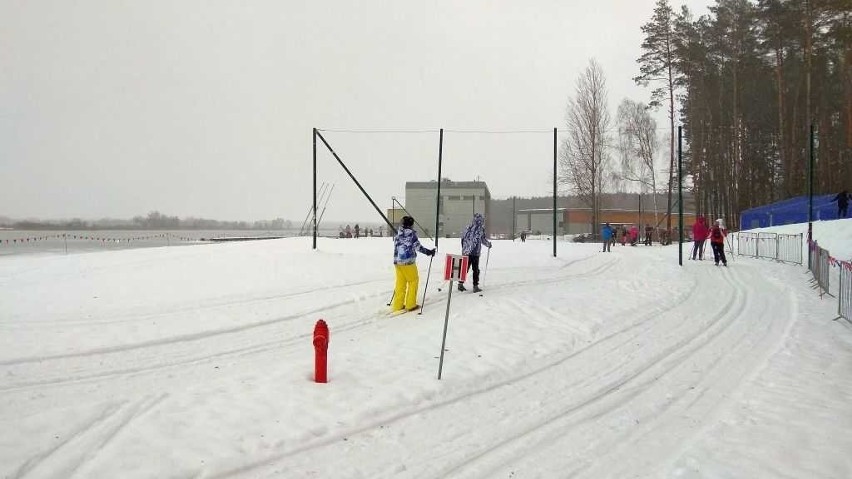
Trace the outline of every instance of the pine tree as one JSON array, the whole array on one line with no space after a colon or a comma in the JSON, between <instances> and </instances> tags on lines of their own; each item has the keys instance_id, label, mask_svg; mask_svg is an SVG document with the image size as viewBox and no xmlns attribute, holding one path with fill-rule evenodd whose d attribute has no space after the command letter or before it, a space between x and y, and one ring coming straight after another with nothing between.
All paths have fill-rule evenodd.
<instances>
[{"instance_id":1,"label":"pine tree","mask_svg":"<svg viewBox=\"0 0 852 479\"><path fill-rule=\"evenodd\" d=\"M674 132L675 114L675 92L676 72L674 62L674 14L667 0L657 0L651 20L640 28L645 36L642 45L643 53L637 61L640 66L640 75L634 78L635 82L642 86L647 86L652 82L659 85L652 90L650 108L657 108L667 101L669 109L670 131L670 147L669 176L667 196L667 229L671 231L672 213L672 193L675 174L675 136Z\"/></svg>"}]
</instances>

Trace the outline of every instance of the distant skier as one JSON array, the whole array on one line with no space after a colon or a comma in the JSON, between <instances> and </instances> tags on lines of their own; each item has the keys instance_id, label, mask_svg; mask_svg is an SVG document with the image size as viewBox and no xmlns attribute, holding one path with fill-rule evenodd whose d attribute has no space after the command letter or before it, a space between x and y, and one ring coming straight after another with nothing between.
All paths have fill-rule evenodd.
<instances>
[{"instance_id":1,"label":"distant skier","mask_svg":"<svg viewBox=\"0 0 852 479\"><path fill-rule=\"evenodd\" d=\"M360 237L360 228L359 224L356 224L354 228L354 232L355 232L354 236L356 239Z\"/></svg>"},{"instance_id":2,"label":"distant skier","mask_svg":"<svg viewBox=\"0 0 852 479\"><path fill-rule=\"evenodd\" d=\"M392 304L392 311L400 311L404 309L412 311L420 307L416 303L416 299L419 282L419 275L416 264L417 251L432 257L435 253L435 249L429 249L422 246L413 228L414 222L413 217L405 216L394 240L395 287Z\"/></svg>"},{"instance_id":3,"label":"distant skier","mask_svg":"<svg viewBox=\"0 0 852 479\"><path fill-rule=\"evenodd\" d=\"M718 267L720 260L725 267L727 263L724 249L725 245L725 239L727 232L724 227L722 219L717 219L715 224L710 230L710 240L714 255L715 265Z\"/></svg>"},{"instance_id":4,"label":"distant skier","mask_svg":"<svg viewBox=\"0 0 852 479\"><path fill-rule=\"evenodd\" d=\"M703 261L704 244L710 232L705 223L706 219L702 216L699 216L692 227L694 245L690 260L696 260L696 258Z\"/></svg>"},{"instance_id":5,"label":"distant skier","mask_svg":"<svg viewBox=\"0 0 852 479\"><path fill-rule=\"evenodd\" d=\"M462 254L468 256L469 260L469 269L473 269L473 292L480 292L479 284L480 274L479 263L481 250L481 246L484 245L490 249L492 246L491 242L487 239L484 227L484 217L479 213L475 213L471 222L464 230L462 234ZM458 282L458 291L467 291L463 283L464 282Z\"/></svg>"},{"instance_id":6,"label":"distant skier","mask_svg":"<svg viewBox=\"0 0 852 479\"><path fill-rule=\"evenodd\" d=\"M611 252L611 246L613 242L614 231L608 222L603 227L601 233L603 244L603 252Z\"/></svg>"},{"instance_id":7,"label":"distant skier","mask_svg":"<svg viewBox=\"0 0 852 479\"><path fill-rule=\"evenodd\" d=\"M838 213L837 215L838 219L846 218L848 211L848 205L849 201L852 197L846 190L843 190L830 201L838 203Z\"/></svg>"},{"instance_id":8,"label":"distant skier","mask_svg":"<svg viewBox=\"0 0 852 479\"><path fill-rule=\"evenodd\" d=\"M524 229L520 234L520 238L522 242L525 242L526 238L526 232Z\"/></svg>"},{"instance_id":9,"label":"distant skier","mask_svg":"<svg viewBox=\"0 0 852 479\"><path fill-rule=\"evenodd\" d=\"M645 229L645 234L644 245L649 246L653 245L652 244L653 227L648 224L646 224Z\"/></svg>"},{"instance_id":10,"label":"distant skier","mask_svg":"<svg viewBox=\"0 0 852 479\"><path fill-rule=\"evenodd\" d=\"M639 234L638 227L635 225L631 225L629 232L629 234L630 242L631 246L636 246L638 241Z\"/></svg>"}]
</instances>

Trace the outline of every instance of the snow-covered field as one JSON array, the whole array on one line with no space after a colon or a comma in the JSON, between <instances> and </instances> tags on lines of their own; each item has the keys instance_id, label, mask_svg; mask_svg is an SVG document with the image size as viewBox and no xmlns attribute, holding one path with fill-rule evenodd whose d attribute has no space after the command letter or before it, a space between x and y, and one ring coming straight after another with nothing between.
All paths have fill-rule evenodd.
<instances>
[{"instance_id":1,"label":"snow-covered field","mask_svg":"<svg viewBox=\"0 0 852 479\"><path fill-rule=\"evenodd\" d=\"M852 324L836 319L837 299L816 294L805 267L739 257L729 258L728 269L695 260L677 264L677 247L614 247L612 253L601 253L599 244L560 243L557 259L552 257L552 243L496 241L482 283L485 295L453 293L442 379L436 379L448 288L440 291L443 253L458 253L458 240L440 240L438 259L433 263L423 314L384 315L393 282L390 238L322 239L314 252L307 238L49 256L5 256L0 264L0 478L271 477L302 478L492 478L569 477L592 478L848 478L852 470ZM815 238L838 259L852 259L852 220L816 223ZM312 330L320 317L331 327L329 384L313 383ZM430 262L420 257L421 295Z\"/></svg>"}]
</instances>

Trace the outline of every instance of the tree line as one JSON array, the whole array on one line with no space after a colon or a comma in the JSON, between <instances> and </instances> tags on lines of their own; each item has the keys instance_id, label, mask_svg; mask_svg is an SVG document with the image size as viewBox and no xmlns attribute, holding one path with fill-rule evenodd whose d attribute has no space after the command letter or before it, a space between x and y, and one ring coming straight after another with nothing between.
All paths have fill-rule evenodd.
<instances>
[{"instance_id":1,"label":"tree line","mask_svg":"<svg viewBox=\"0 0 852 479\"><path fill-rule=\"evenodd\" d=\"M272 220L263 220L251 222L243 221L223 221L191 217L182 219L175 216L166 215L156 211L152 211L146 216L136 216L129 220L123 219L105 219L89 221L83 220L77 218L65 221L48 221L34 220L14 221L7 218L4 225L18 230L103 230L107 229L118 230L284 230L292 228L292 222L279 218Z\"/></svg>"},{"instance_id":2,"label":"tree line","mask_svg":"<svg viewBox=\"0 0 852 479\"><path fill-rule=\"evenodd\" d=\"M658 191L663 187L667 195L667 228L671 228L672 212L675 208L677 127L682 125L684 184L694 194L698 213L727 219L728 224L735 224L741 210L808 193L808 170L813 146L815 194L846 190L852 182L852 11L849 0L717 0L707 14L696 17L685 7L675 13L667 0L657 0L651 19L641 27L644 35L636 83L653 87L649 103L623 100L613 121L606 107L607 87L602 69L593 59L577 79L574 95L568 102L567 123L568 135L560 151L560 182L583 199L594 212L599 212L601 191L632 187L641 191ZM668 118L667 126L659 129L647 110L664 108ZM658 135L662 132L666 140L661 153Z\"/></svg>"}]
</instances>

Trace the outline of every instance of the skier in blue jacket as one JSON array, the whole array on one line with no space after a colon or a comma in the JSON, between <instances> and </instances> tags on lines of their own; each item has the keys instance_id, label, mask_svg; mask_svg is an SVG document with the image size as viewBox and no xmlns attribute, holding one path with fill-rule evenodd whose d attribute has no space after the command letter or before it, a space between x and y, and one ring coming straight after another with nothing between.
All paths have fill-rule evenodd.
<instances>
[{"instance_id":1,"label":"skier in blue jacket","mask_svg":"<svg viewBox=\"0 0 852 479\"><path fill-rule=\"evenodd\" d=\"M429 249L422 246L413 228L414 220L411 216L402 217L402 223L394 239L394 261L396 281L392 304L392 311L400 311L404 309L412 311L420 307L416 303L416 298L419 281L419 275L416 264L417 251L430 256L435 255L435 249Z\"/></svg>"},{"instance_id":2,"label":"skier in blue jacket","mask_svg":"<svg viewBox=\"0 0 852 479\"><path fill-rule=\"evenodd\" d=\"M608 222L607 222L602 229L602 233L601 235L603 243L603 252L611 252L611 245L613 241L613 237L614 233L612 228Z\"/></svg>"},{"instance_id":3,"label":"skier in blue jacket","mask_svg":"<svg viewBox=\"0 0 852 479\"><path fill-rule=\"evenodd\" d=\"M486 246L490 249L492 246L491 242L487 239L484 227L484 217L479 213L474 213L472 222L465 228L462 234L462 251L463 255L467 255L469 259L469 269L473 269L473 292L480 292L479 282L480 276L479 262L482 244ZM467 291L463 283L464 282L458 282L458 291Z\"/></svg>"}]
</instances>

